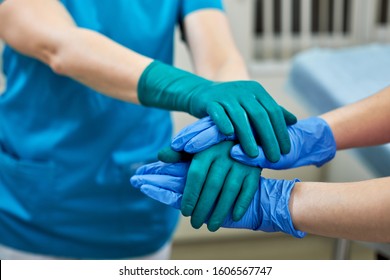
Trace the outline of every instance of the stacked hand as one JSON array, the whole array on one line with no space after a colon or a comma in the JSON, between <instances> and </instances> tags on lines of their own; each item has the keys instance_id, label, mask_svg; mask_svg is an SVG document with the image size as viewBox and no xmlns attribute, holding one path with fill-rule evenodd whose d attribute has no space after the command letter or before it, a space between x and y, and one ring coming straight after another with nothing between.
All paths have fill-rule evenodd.
<instances>
[{"instance_id":1,"label":"stacked hand","mask_svg":"<svg viewBox=\"0 0 390 280\"><path fill-rule=\"evenodd\" d=\"M258 157L252 158L247 156L240 145L236 145L232 148L231 155L234 159L248 165L278 170L310 165L320 166L329 161L335 156L336 150L336 144L331 130L327 123L322 119L317 117L314 117L299 121L295 124L288 127L288 131L291 142L291 149L289 153L282 156L278 162L272 162L267 159L263 147L258 146ZM218 130L218 128L210 118L206 117L190 125L184 129L174 138L171 147L177 151L184 151L188 153L198 153L218 143L228 140L237 140L235 135L227 137Z\"/></svg>"},{"instance_id":2,"label":"stacked hand","mask_svg":"<svg viewBox=\"0 0 390 280\"><path fill-rule=\"evenodd\" d=\"M261 178L260 183L257 187L254 196L249 205L248 209L239 221L234 220L231 213L231 208L226 218L221 222L220 226L227 228L241 228L271 232L276 232L280 231L294 236L300 238L304 237L305 233L295 229L293 225L289 209L289 200L292 189L297 181L277 180ZM191 162L171 163L156 162L142 167L137 170L136 175L132 177L131 181L134 186L150 197L170 206L180 209L183 202L187 179ZM212 216L206 218L205 223L212 224Z\"/></svg>"},{"instance_id":3,"label":"stacked hand","mask_svg":"<svg viewBox=\"0 0 390 280\"><path fill-rule=\"evenodd\" d=\"M286 127L296 122L295 116L278 105L262 86L258 82L251 81L214 82L159 62L155 61L148 66L141 76L138 86L138 96L142 105L187 112L199 118L209 115L224 136L236 135L244 150L249 156L254 157L258 155L257 142L262 145L265 154L270 161L275 162L279 160L281 154L287 154L290 150L290 142Z\"/></svg>"},{"instance_id":4,"label":"stacked hand","mask_svg":"<svg viewBox=\"0 0 390 280\"><path fill-rule=\"evenodd\" d=\"M228 141L224 141L194 155L186 171L186 181L183 183L181 207L182 214L185 216L191 216L191 223L194 228L200 228L208 218L208 229L213 232L219 228L231 209L233 208L232 218L237 221L241 219L251 202L259 184L261 169L243 164L233 160L230 156L230 151L235 142ZM159 158L166 162L176 162L188 159L188 155L177 153L170 149L165 149L159 153ZM165 170L163 164L161 170Z\"/></svg>"},{"instance_id":5,"label":"stacked hand","mask_svg":"<svg viewBox=\"0 0 390 280\"><path fill-rule=\"evenodd\" d=\"M311 118L297 122L295 116L279 106L256 81L243 81L216 83L158 62L153 62L142 74L138 87L139 100L144 105L188 112L197 117L205 117L182 130L174 139L170 148L160 152L160 159L168 163L160 162L142 167L132 179L132 184L151 197L181 210L183 215L191 217L192 227L199 228L206 222L210 231L214 231L221 227L236 227L267 231L281 231L303 238L304 233L294 230L288 206L291 191L296 181L260 179L261 168L284 169L308 165L320 166L334 157L336 150L336 144L331 130L326 122L320 118Z\"/></svg>"}]
</instances>

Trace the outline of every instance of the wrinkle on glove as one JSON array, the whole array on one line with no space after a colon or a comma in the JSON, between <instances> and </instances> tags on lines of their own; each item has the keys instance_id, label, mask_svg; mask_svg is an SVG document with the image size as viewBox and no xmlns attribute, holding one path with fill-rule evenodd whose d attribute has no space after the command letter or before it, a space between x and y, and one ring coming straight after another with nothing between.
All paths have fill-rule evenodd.
<instances>
[{"instance_id":1,"label":"wrinkle on glove","mask_svg":"<svg viewBox=\"0 0 390 280\"><path fill-rule=\"evenodd\" d=\"M264 168L279 170L304 166L313 165L319 167L334 158L337 149L334 137L330 127L322 118L316 117L312 117L307 119L299 121L294 125L287 128L291 139L291 148L290 153L281 156L280 160L275 163L268 161L261 147L259 147L259 155L254 158L247 157L239 145L234 146L231 152L231 156L239 162L253 166L258 166Z\"/></svg>"},{"instance_id":2,"label":"wrinkle on glove","mask_svg":"<svg viewBox=\"0 0 390 280\"><path fill-rule=\"evenodd\" d=\"M214 145L224 141L234 141L238 139L235 134L228 136L220 132L218 128L210 117L205 117L186 127L179 132L173 139L171 145L172 149L176 151L184 151L191 154L197 153L202 151Z\"/></svg>"},{"instance_id":3,"label":"wrinkle on glove","mask_svg":"<svg viewBox=\"0 0 390 280\"><path fill-rule=\"evenodd\" d=\"M334 137L330 127L323 118L315 117L301 120L295 124L288 127L288 131L291 141L291 149L289 153L281 156L279 162L272 162L268 160L262 147L258 145L258 156L253 158L246 155L240 144L236 145L232 148L231 155L234 159L244 164L255 166L262 168L276 169L278 170L310 165L321 166L334 158L337 149ZM181 130L173 140L171 146L176 151L184 151L188 153L197 153L214 145L223 141L229 141L237 139L235 135L227 136L223 135L208 116Z\"/></svg>"},{"instance_id":4,"label":"wrinkle on glove","mask_svg":"<svg viewBox=\"0 0 390 280\"><path fill-rule=\"evenodd\" d=\"M302 238L307 234L294 228L290 213L288 206L291 192L298 179L292 180L280 180L261 178L259 187L248 209L242 218L238 222L233 220L230 212L223 222L221 226L225 228L238 228L269 232L283 232L298 238ZM141 167L131 179L132 185L137 188L150 197L170 206L180 209L182 197L186 179L185 175L189 167L188 163L165 163L159 162ZM177 169L171 175L170 173L173 169Z\"/></svg>"},{"instance_id":5,"label":"wrinkle on glove","mask_svg":"<svg viewBox=\"0 0 390 280\"><path fill-rule=\"evenodd\" d=\"M270 161L275 162L280 158L280 154L287 154L290 149L290 141L286 124L296 123L296 117L279 105L257 81L243 81L215 82L154 60L144 71L141 76L137 87L139 100L142 105L155 107L170 110L183 111L199 118L210 116L223 135L229 136L235 133L244 150L250 157L258 156L257 143L261 144L264 148L264 152Z\"/></svg>"},{"instance_id":6,"label":"wrinkle on glove","mask_svg":"<svg viewBox=\"0 0 390 280\"><path fill-rule=\"evenodd\" d=\"M234 144L232 141L224 141L213 146L199 153L192 155L182 152L176 152L171 149L163 149L159 154L159 159L166 162L181 162L190 156L192 157L188 171L182 198L181 207L181 211L184 216L191 216L191 224L195 229L200 228L209 218L208 229L214 231L218 229L233 206L233 219L237 220L241 219L248 207L258 187L261 173L261 169L243 164L233 160L230 156L230 151Z\"/></svg>"}]
</instances>

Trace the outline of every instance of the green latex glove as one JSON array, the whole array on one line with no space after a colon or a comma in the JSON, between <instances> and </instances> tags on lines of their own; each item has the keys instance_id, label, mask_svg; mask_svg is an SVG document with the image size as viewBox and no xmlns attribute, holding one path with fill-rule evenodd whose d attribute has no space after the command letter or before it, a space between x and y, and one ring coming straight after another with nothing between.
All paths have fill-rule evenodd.
<instances>
[{"instance_id":1,"label":"green latex glove","mask_svg":"<svg viewBox=\"0 0 390 280\"><path fill-rule=\"evenodd\" d=\"M234 205L232 217L236 221L240 220L247 210L258 188L260 179L261 169L248 166L233 160L230 156L230 151L235 143L231 141L225 141L211 147L193 156L188 172L181 205L181 211L184 216L191 216L191 223L194 228L199 228L207 221L209 231L215 231L221 226L225 219L229 215L229 211ZM170 163L190 160L190 156L183 153L179 153L167 148L159 152L159 160Z\"/></svg>"},{"instance_id":2,"label":"green latex glove","mask_svg":"<svg viewBox=\"0 0 390 280\"><path fill-rule=\"evenodd\" d=\"M254 157L258 155L257 141L262 146L268 160L272 162L278 161L281 154L287 154L290 150L290 141L286 125L290 125L296 122L295 116L278 105L259 83L252 81L214 82L190 73L162 63L154 61L144 71L138 84L138 98L142 105L187 112L196 117L200 118L209 115L222 133L229 136L235 133L247 156Z\"/></svg>"}]
</instances>

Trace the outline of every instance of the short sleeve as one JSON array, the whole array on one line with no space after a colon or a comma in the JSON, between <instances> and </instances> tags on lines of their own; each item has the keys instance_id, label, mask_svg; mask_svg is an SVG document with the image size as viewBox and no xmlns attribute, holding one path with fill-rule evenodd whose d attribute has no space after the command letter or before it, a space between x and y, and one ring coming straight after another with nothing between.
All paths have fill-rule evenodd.
<instances>
[{"instance_id":1,"label":"short sleeve","mask_svg":"<svg viewBox=\"0 0 390 280\"><path fill-rule=\"evenodd\" d=\"M216 9L223 10L223 7L222 0L182 0L182 4L181 17L183 18L190 13L201 9Z\"/></svg>"},{"instance_id":2,"label":"short sleeve","mask_svg":"<svg viewBox=\"0 0 390 280\"><path fill-rule=\"evenodd\" d=\"M180 14L179 19L179 24L182 36L181 37L183 41L186 41L186 36L184 30L183 24L183 20L186 16L192 12L203 9L213 9L224 10L222 0L181 0Z\"/></svg>"}]
</instances>

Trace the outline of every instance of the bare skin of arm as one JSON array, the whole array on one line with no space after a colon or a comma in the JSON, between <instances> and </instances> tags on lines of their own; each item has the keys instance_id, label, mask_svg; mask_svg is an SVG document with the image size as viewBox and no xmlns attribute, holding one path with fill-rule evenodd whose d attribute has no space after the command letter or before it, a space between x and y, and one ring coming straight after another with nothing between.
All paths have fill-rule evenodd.
<instances>
[{"instance_id":1,"label":"bare skin of arm","mask_svg":"<svg viewBox=\"0 0 390 280\"><path fill-rule=\"evenodd\" d=\"M249 75L245 63L234 42L226 15L222 12L217 10L206 10L204 11L194 12L188 15L184 22L187 41L195 68L195 72L209 79L218 81L241 80L249 80Z\"/></svg>"},{"instance_id":2,"label":"bare skin of arm","mask_svg":"<svg viewBox=\"0 0 390 280\"><path fill-rule=\"evenodd\" d=\"M318 235L356 240L382 242L390 242L390 220L388 216L390 212L390 177L387 177L365 181L346 183L333 183L301 182L296 184L292 191L289 207L294 225L298 229L310 233Z\"/></svg>"},{"instance_id":3,"label":"bare skin of arm","mask_svg":"<svg viewBox=\"0 0 390 280\"><path fill-rule=\"evenodd\" d=\"M122 46L108 38L94 31L77 27L72 18L59 1L53 0L15 0L4 2L0 7L0 38L17 51L26 55L37 59L48 65L56 73L70 77L102 93L121 100L134 103L139 103L136 90L139 78L146 67L151 63L152 59L144 56ZM195 65L201 65L206 62L211 66L197 67L197 73L206 77L213 78L229 79L235 77L234 73L245 72L245 68L225 67L225 64L230 64L230 57L241 57L235 52L231 53L235 48L228 29L227 21L224 14L216 10L204 10L190 14L184 21L189 39L190 50L198 50L192 54ZM211 55L218 49L209 49L214 43L223 44L227 40L226 45L231 46L222 56ZM216 15L218 23L210 28L209 24ZM195 40L204 40L199 43ZM199 30L194 35L195 30ZM221 62L228 58L225 62Z\"/></svg>"},{"instance_id":4,"label":"bare skin of arm","mask_svg":"<svg viewBox=\"0 0 390 280\"><path fill-rule=\"evenodd\" d=\"M290 210L295 227L300 230L319 235L367 241L390 242L390 220L388 216L390 212L390 176L366 181L345 183L328 183L306 182L296 183L291 195L290 204ZM380 92L358 102L329 112L321 116L330 126L333 132L338 150L350 148L383 144L390 142L390 86Z\"/></svg>"},{"instance_id":5,"label":"bare skin of arm","mask_svg":"<svg viewBox=\"0 0 390 280\"><path fill-rule=\"evenodd\" d=\"M39 60L48 65L56 73L70 77L100 92L122 100L137 103L136 85L143 70L152 60L134 52L120 45L98 33L87 29L78 28L69 14L58 0L14 0L4 2L0 7L0 37L13 48L19 52Z\"/></svg>"},{"instance_id":6,"label":"bare skin of arm","mask_svg":"<svg viewBox=\"0 0 390 280\"><path fill-rule=\"evenodd\" d=\"M326 113L321 116L330 126L336 141L337 146L337 150L359 147L378 145L390 142L390 86L369 97L357 102L335 110Z\"/></svg>"}]
</instances>

